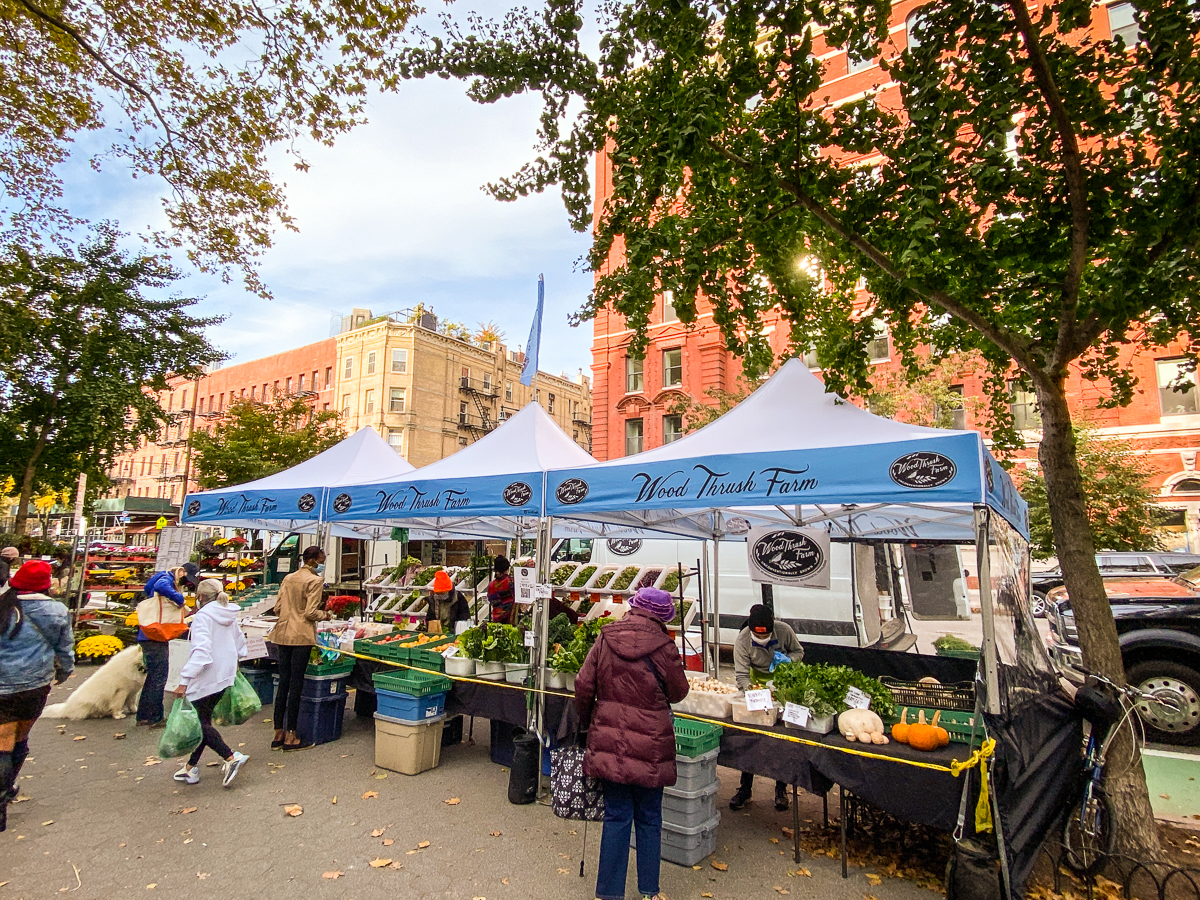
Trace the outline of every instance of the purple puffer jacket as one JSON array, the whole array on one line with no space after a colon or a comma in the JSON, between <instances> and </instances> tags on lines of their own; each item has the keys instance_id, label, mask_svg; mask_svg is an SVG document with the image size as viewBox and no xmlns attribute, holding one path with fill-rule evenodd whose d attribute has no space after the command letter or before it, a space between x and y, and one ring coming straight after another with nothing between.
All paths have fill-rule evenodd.
<instances>
[{"instance_id":1,"label":"purple puffer jacket","mask_svg":"<svg viewBox=\"0 0 1200 900\"><path fill-rule=\"evenodd\" d=\"M582 728L589 728L584 773L617 783L653 788L671 786L676 782L674 727L669 705L683 700L689 689L679 652L662 623L647 612L635 608L619 621L603 628L575 681L575 701Z\"/></svg>"}]
</instances>

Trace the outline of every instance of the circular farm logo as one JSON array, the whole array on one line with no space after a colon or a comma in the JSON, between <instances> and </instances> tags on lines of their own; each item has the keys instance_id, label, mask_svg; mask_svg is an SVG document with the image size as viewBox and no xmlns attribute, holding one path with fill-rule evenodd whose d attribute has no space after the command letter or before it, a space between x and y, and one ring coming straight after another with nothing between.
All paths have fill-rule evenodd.
<instances>
[{"instance_id":1,"label":"circular farm logo","mask_svg":"<svg viewBox=\"0 0 1200 900\"><path fill-rule=\"evenodd\" d=\"M638 551L642 545L642 539L608 539L607 546L609 551L618 556L628 556Z\"/></svg>"},{"instance_id":2,"label":"circular farm logo","mask_svg":"<svg viewBox=\"0 0 1200 900\"><path fill-rule=\"evenodd\" d=\"M574 505L584 500L590 488L586 482L578 478L570 478L560 484L556 490L555 495L559 502L565 505Z\"/></svg>"},{"instance_id":3,"label":"circular farm logo","mask_svg":"<svg viewBox=\"0 0 1200 900\"><path fill-rule=\"evenodd\" d=\"M939 453L928 451L917 451L905 455L895 460L891 465L889 475L894 482L903 487L915 489L930 489L942 486L953 480L956 474L956 464L949 458Z\"/></svg>"},{"instance_id":4,"label":"circular farm logo","mask_svg":"<svg viewBox=\"0 0 1200 900\"><path fill-rule=\"evenodd\" d=\"M190 516L196 516L201 511L201 503L197 500L192 500L187 507L187 514Z\"/></svg>"},{"instance_id":5,"label":"circular farm logo","mask_svg":"<svg viewBox=\"0 0 1200 900\"><path fill-rule=\"evenodd\" d=\"M507 505L514 507L520 507L529 503L532 497L532 489L528 484L519 481L510 484L505 488L502 494L502 498Z\"/></svg>"},{"instance_id":6,"label":"circular farm logo","mask_svg":"<svg viewBox=\"0 0 1200 900\"><path fill-rule=\"evenodd\" d=\"M766 533L753 543L751 551L757 566L768 574L783 579L800 579L808 577L821 570L825 564L825 555L821 547L807 535L791 531L781 530Z\"/></svg>"},{"instance_id":7,"label":"circular farm logo","mask_svg":"<svg viewBox=\"0 0 1200 900\"><path fill-rule=\"evenodd\" d=\"M334 499L333 508L335 512L340 514L349 511L352 505L352 501L350 495L346 493L341 493Z\"/></svg>"},{"instance_id":8,"label":"circular farm logo","mask_svg":"<svg viewBox=\"0 0 1200 900\"><path fill-rule=\"evenodd\" d=\"M750 529L750 522L743 517L735 516L726 520L725 529L728 533L736 535L743 535L748 533Z\"/></svg>"},{"instance_id":9,"label":"circular farm logo","mask_svg":"<svg viewBox=\"0 0 1200 900\"><path fill-rule=\"evenodd\" d=\"M298 501L297 506L300 511L305 513L310 512L315 508L316 502L314 495L310 493L305 493Z\"/></svg>"}]
</instances>

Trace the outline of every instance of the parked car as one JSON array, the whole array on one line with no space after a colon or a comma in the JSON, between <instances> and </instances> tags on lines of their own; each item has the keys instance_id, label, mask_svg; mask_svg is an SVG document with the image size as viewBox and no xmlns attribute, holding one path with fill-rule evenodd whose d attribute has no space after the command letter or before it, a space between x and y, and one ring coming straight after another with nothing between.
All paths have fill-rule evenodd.
<instances>
[{"instance_id":1,"label":"parked car","mask_svg":"<svg viewBox=\"0 0 1200 900\"><path fill-rule=\"evenodd\" d=\"M1103 577L1119 577L1133 575L1152 577L1169 577L1182 574L1200 565L1200 554L1165 552L1126 552L1109 551L1096 554L1097 564ZM1032 585L1031 608L1034 615L1041 617L1047 615L1047 596L1052 589L1059 587L1064 583L1061 567L1056 567L1031 574Z\"/></svg>"},{"instance_id":2,"label":"parked car","mask_svg":"<svg viewBox=\"0 0 1200 900\"><path fill-rule=\"evenodd\" d=\"M1148 741L1192 745L1200 743L1200 581L1180 577L1166 578L1153 575L1140 577L1106 578L1104 582L1118 632L1123 661L1129 682L1149 694L1162 697L1164 702L1138 704ZM1067 672L1081 660L1077 627L1065 587L1056 587L1049 592L1050 652L1056 663ZM1188 574L1200 577L1200 569Z\"/></svg>"}]
</instances>

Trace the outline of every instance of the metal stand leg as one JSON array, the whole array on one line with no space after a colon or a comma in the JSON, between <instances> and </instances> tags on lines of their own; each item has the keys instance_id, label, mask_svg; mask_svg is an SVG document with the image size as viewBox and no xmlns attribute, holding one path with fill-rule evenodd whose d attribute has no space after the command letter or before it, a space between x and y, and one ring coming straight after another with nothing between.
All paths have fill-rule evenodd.
<instances>
[{"instance_id":1,"label":"metal stand leg","mask_svg":"<svg viewBox=\"0 0 1200 900\"><path fill-rule=\"evenodd\" d=\"M845 789L839 786L839 801L840 823L842 878L844 879L848 878L847 824L848 814L848 807L846 801L846 794Z\"/></svg>"},{"instance_id":2,"label":"metal stand leg","mask_svg":"<svg viewBox=\"0 0 1200 900\"><path fill-rule=\"evenodd\" d=\"M826 829L829 825L828 816L829 807L828 798L828 791L822 795L823 807L823 824Z\"/></svg>"},{"instance_id":3,"label":"metal stand leg","mask_svg":"<svg viewBox=\"0 0 1200 900\"><path fill-rule=\"evenodd\" d=\"M793 825L794 855L794 862L800 863L800 840L799 836L800 832L800 818L797 799L798 791L797 785L791 785L792 795Z\"/></svg>"}]
</instances>

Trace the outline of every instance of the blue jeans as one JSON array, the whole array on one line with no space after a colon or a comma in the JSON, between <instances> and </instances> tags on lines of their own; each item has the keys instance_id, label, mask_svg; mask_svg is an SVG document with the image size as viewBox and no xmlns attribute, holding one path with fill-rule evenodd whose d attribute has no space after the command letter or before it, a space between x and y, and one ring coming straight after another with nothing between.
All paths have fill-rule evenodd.
<instances>
[{"instance_id":1,"label":"blue jeans","mask_svg":"<svg viewBox=\"0 0 1200 900\"><path fill-rule=\"evenodd\" d=\"M143 652L143 662L146 672L146 677L139 700L136 718L139 723L154 724L164 719L163 699L169 672L169 646L167 642L144 640L138 642Z\"/></svg>"},{"instance_id":2,"label":"blue jeans","mask_svg":"<svg viewBox=\"0 0 1200 900\"><path fill-rule=\"evenodd\" d=\"M647 898L658 893L661 850L662 806L663 789L619 784L604 780L603 788L606 807L599 858L596 893L598 900L624 900L629 854L631 826L636 825L637 878L639 894Z\"/></svg>"}]
</instances>

